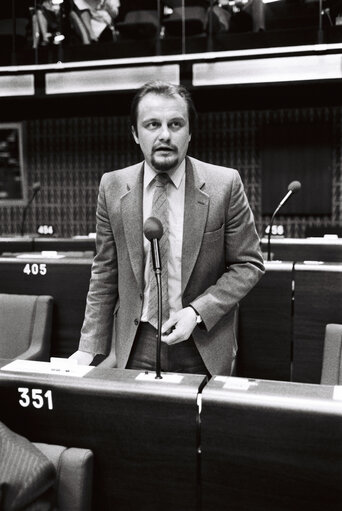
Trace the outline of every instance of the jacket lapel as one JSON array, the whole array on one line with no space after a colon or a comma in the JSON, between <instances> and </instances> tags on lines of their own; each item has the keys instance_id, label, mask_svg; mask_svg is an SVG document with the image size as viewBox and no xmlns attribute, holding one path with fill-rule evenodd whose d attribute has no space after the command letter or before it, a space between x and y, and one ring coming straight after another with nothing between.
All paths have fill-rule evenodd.
<instances>
[{"instance_id":1,"label":"jacket lapel","mask_svg":"<svg viewBox=\"0 0 342 511\"><path fill-rule=\"evenodd\" d=\"M143 163L132 181L127 181L127 193L121 197L121 211L127 247L131 264L139 289L143 289L143 260L144 258L143 243Z\"/></svg>"},{"instance_id":2,"label":"jacket lapel","mask_svg":"<svg viewBox=\"0 0 342 511\"><path fill-rule=\"evenodd\" d=\"M206 182L187 156L186 163L186 176L185 193L184 216L183 236L182 259L182 295L185 290L197 259L201 245L207 219L209 204L209 195L202 190Z\"/></svg>"}]
</instances>

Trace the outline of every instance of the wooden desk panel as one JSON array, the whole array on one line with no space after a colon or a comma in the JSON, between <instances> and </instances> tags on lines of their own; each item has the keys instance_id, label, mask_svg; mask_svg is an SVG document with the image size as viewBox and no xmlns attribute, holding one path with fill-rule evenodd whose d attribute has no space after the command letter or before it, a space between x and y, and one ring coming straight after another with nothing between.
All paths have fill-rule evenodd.
<instances>
[{"instance_id":1,"label":"wooden desk panel","mask_svg":"<svg viewBox=\"0 0 342 511\"><path fill-rule=\"evenodd\" d=\"M76 378L0 372L0 400L1 404L0 419L9 427L33 441L53 443L69 446L89 448L94 451L94 482L93 511L111 511L115 510L164 511L196 511L197 501L197 458L196 439L198 435L197 426L197 393L204 380L202 375L183 375L183 380L179 385L160 382L142 382L135 379L139 372L130 370L95 369L85 378ZM48 389L52 392L53 410L49 410L45 401L44 407L37 409L32 406L24 408L19 405L18 386L30 389L42 389L42 396Z\"/></svg>"},{"instance_id":2,"label":"wooden desk panel","mask_svg":"<svg viewBox=\"0 0 342 511\"><path fill-rule=\"evenodd\" d=\"M278 382L256 381L246 390L223 389L224 382L211 380L203 390L201 422L201 452L202 511L224 510L235 511L316 511L340 509L342 500L342 402L332 399L333 387Z\"/></svg>"},{"instance_id":3,"label":"wooden desk panel","mask_svg":"<svg viewBox=\"0 0 342 511\"><path fill-rule=\"evenodd\" d=\"M321 238L292 238L275 238L271 240L271 248L272 260L297 261L303 261L307 260L314 261L337 262L342 262L342 239L340 238L335 239ZM267 238L263 238L261 241L261 250L267 255Z\"/></svg>"},{"instance_id":4,"label":"wooden desk panel","mask_svg":"<svg viewBox=\"0 0 342 511\"><path fill-rule=\"evenodd\" d=\"M238 362L238 376L278 380L289 380L291 375L291 353L292 331L291 301L292 293L292 263L275 263L266 263L266 273L248 295L240 302L239 321L239 332L238 337L239 341Z\"/></svg>"},{"instance_id":5,"label":"wooden desk panel","mask_svg":"<svg viewBox=\"0 0 342 511\"><path fill-rule=\"evenodd\" d=\"M54 299L51 356L66 357L76 351L78 347L80 332L84 317L86 298L89 286L92 258L73 258L51 259L39 257L21 258L10 258L0 257L0 293L39 295L51 295ZM44 267L40 267L41 263L46 265L46 274L44 274ZM29 274L24 272L25 267L31 270Z\"/></svg>"},{"instance_id":6,"label":"wooden desk panel","mask_svg":"<svg viewBox=\"0 0 342 511\"><path fill-rule=\"evenodd\" d=\"M294 327L294 381L316 383L320 383L325 327L327 323L342 323L342 264L331 264L327 263L319 265L296 263L295 268L295 304Z\"/></svg>"}]
</instances>

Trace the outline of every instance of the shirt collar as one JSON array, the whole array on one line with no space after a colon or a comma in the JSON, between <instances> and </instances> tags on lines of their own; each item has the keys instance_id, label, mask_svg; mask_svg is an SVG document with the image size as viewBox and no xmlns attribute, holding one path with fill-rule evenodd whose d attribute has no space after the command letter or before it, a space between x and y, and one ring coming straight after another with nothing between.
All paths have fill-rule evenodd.
<instances>
[{"instance_id":1,"label":"shirt collar","mask_svg":"<svg viewBox=\"0 0 342 511\"><path fill-rule=\"evenodd\" d=\"M186 165L185 158L183 160L176 170L173 171L169 176L171 181L178 190L181 183L183 177L185 173ZM144 189L146 189L152 182L156 175L156 172L150 167L146 161L144 163Z\"/></svg>"}]
</instances>

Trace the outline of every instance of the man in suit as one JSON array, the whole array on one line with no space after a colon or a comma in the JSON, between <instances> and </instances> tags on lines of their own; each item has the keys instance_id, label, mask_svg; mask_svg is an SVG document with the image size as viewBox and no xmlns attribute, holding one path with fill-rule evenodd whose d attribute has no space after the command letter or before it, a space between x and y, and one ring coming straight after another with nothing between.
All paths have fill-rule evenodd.
<instances>
[{"instance_id":1,"label":"man in suit","mask_svg":"<svg viewBox=\"0 0 342 511\"><path fill-rule=\"evenodd\" d=\"M231 375L237 348L234 325L234 312L237 304L259 280L265 271L254 221L238 171L209 164L187 156L195 114L191 97L185 88L162 82L149 82L138 91L132 103L132 133L145 158L143 162L127 168L104 174L100 183L97 212L97 253L94 260L79 350L71 357L84 364L90 364L96 354L106 355L114 342L117 368L154 369L156 330L151 301L155 279L150 266L150 243L143 237L143 224L151 215L155 216L155 194L158 186L162 186L167 199L158 202L167 207L165 231L160 241L167 243L167 261L166 292L164 287L165 308L168 313L162 328L162 371Z\"/></svg>"}]
</instances>

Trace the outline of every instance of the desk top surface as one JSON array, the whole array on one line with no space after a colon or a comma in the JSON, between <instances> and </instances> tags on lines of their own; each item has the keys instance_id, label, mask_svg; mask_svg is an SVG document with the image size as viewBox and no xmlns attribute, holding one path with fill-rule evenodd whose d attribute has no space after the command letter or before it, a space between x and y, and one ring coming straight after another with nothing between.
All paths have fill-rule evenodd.
<instances>
[{"instance_id":1,"label":"desk top surface","mask_svg":"<svg viewBox=\"0 0 342 511\"><path fill-rule=\"evenodd\" d=\"M203 400L208 400L233 403L234 402L242 405L247 403L257 406L265 406L303 411L314 410L342 415L342 386L336 386L278 381L216 376L212 378L203 390Z\"/></svg>"},{"instance_id":2,"label":"desk top surface","mask_svg":"<svg viewBox=\"0 0 342 511\"><path fill-rule=\"evenodd\" d=\"M177 397L189 397L197 394L198 390L202 387L206 380L205 376L201 375L168 373L162 373L160 380L155 378L155 373L124 369L93 368L83 377L69 376L63 368L58 371L42 373L12 370L8 371L3 368L12 361L6 360L0 360L0 382L12 384L17 384L24 381L32 384L51 385L62 388L68 387L73 389L80 393L113 393L120 394L124 393L131 394L167 395ZM26 364L32 362L32 367L36 364L45 368L50 364L42 362L24 361Z\"/></svg>"}]
</instances>

